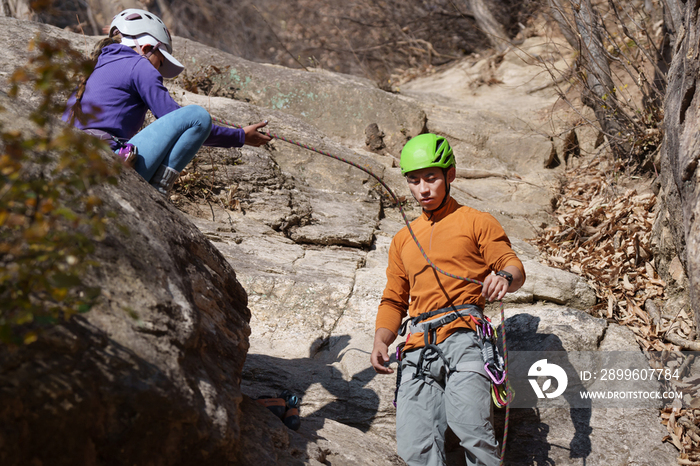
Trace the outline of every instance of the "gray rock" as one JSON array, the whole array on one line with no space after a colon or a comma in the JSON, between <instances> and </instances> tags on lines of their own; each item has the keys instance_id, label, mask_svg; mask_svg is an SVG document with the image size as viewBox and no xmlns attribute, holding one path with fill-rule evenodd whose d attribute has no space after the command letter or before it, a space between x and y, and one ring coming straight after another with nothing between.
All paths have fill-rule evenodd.
<instances>
[{"instance_id":1,"label":"gray rock","mask_svg":"<svg viewBox=\"0 0 700 466\"><path fill-rule=\"evenodd\" d=\"M536 409L511 409L507 459L508 464L535 464L546 463L579 465L592 464L630 464L647 465L674 464L676 455L675 448L661 441L667 432L658 421L659 402L650 401L643 404L621 401L619 407L560 408L540 407ZM517 364L517 351L566 351L570 356L579 355L586 359L586 352L601 352L603 359L610 358L611 367L624 368L620 361L634 362L638 366L647 362L630 330L591 316L579 310L548 308L522 308L505 310L508 347L514 356L510 364ZM658 390L658 382L625 383L619 388L629 390ZM590 391L611 388L610 384L597 381L586 388ZM521 387L515 397L528 396Z\"/></svg>"},{"instance_id":2,"label":"gray rock","mask_svg":"<svg viewBox=\"0 0 700 466\"><path fill-rule=\"evenodd\" d=\"M330 464L342 466L368 465L385 466L383 465L401 466L405 465L392 446L370 434L364 434L360 431L344 424L328 420L314 419L307 422L312 428L313 435L318 439L309 455L316 463L311 462L308 464ZM307 429L306 425L303 429Z\"/></svg>"},{"instance_id":3,"label":"gray rock","mask_svg":"<svg viewBox=\"0 0 700 466\"><path fill-rule=\"evenodd\" d=\"M545 266L534 260L527 260L523 262L527 276L526 282L519 292L512 296L513 302L522 302L526 299L522 295L532 296L532 300L541 300L559 304L563 304L581 309L587 309L596 304L596 295L592 287L580 276L563 270Z\"/></svg>"},{"instance_id":4,"label":"gray rock","mask_svg":"<svg viewBox=\"0 0 700 466\"><path fill-rule=\"evenodd\" d=\"M365 247L370 244L379 218L380 203L370 176L345 162L308 151L282 141L275 141L270 154L262 149L243 148L237 163L218 176L237 188L233 196L240 200L247 215L285 233L296 242L327 246L338 245ZM356 153L328 139L317 129L304 121L277 111L269 111L264 117L272 120L271 131L280 132L288 139L299 141L365 168L381 178L385 168L366 155ZM184 92L180 97L182 104L190 103L206 105L214 115L221 115L227 121L258 121L263 119L258 107L224 98L209 98Z\"/></svg>"},{"instance_id":5,"label":"gray rock","mask_svg":"<svg viewBox=\"0 0 700 466\"><path fill-rule=\"evenodd\" d=\"M579 310L545 306L509 308L505 311L508 346L509 350L518 351L596 351L607 329L607 322L603 319L593 317L586 313Z\"/></svg>"},{"instance_id":6,"label":"gray rock","mask_svg":"<svg viewBox=\"0 0 700 466\"><path fill-rule=\"evenodd\" d=\"M599 345L599 350L608 352L619 351L639 351L639 346L635 338L634 333L629 328L621 326L619 324L609 323L604 336Z\"/></svg>"},{"instance_id":7,"label":"gray rock","mask_svg":"<svg viewBox=\"0 0 700 466\"><path fill-rule=\"evenodd\" d=\"M242 455L237 463L243 466L270 465L305 465L318 466L329 464L350 466L360 464L379 466L401 466L405 464L398 456L393 448L381 439L352 427L329 419L317 418L306 418L297 432L290 430L274 415L248 397L244 397L242 408ZM268 448L272 442L275 448Z\"/></svg>"},{"instance_id":8,"label":"gray rock","mask_svg":"<svg viewBox=\"0 0 700 466\"><path fill-rule=\"evenodd\" d=\"M124 170L117 186L104 186L96 192L116 218L108 224L105 240L95 243L94 266L85 282L102 288L101 298L90 312L52 329L35 343L16 349L0 346L0 387L3 406L0 436L2 464L96 464L117 455L123 463L184 464L195 462L235 462L240 453L240 431L241 373L248 347L250 313L246 293L229 263L196 227L132 170ZM24 113L0 112L0 119L29 128Z\"/></svg>"},{"instance_id":9,"label":"gray rock","mask_svg":"<svg viewBox=\"0 0 700 466\"><path fill-rule=\"evenodd\" d=\"M372 82L366 79L319 70L305 71L254 63L186 39L174 38L174 48L178 59L189 67L212 65L223 71L212 78L220 88L234 89L234 99L245 101L257 106L284 112L316 125L326 134L343 141L346 145L364 147L365 128L372 123L378 123L385 134L384 143L390 151L398 155L404 143L410 138L421 133L426 125L426 115L419 106L402 96L381 90Z\"/></svg>"},{"instance_id":10,"label":"gray rock","mask_svg":"<svg viewBox=\"0 0 700 466\"><path fill-rule=\"evenodd\" d=\"M379 219L379 204L376 200L370 199L363 201L354 196L337 194L332 197L319 193L320 195L312 199L311 204L313 213L309 224L295 229L291 234L291 238L296 242L323 245L331 245L335 244L356 247L367 247L372 243L374 230Z\"/></svg>"}]
</instances>

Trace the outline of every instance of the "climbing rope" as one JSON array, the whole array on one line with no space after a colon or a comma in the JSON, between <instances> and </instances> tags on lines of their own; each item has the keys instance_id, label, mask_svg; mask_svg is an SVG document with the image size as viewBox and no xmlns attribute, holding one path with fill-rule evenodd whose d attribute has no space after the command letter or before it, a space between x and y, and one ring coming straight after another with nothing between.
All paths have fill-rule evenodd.
<instances>
[{"instance_id":1,"label":"climbing rope","mask_svg":"<svg viewBox=\"0 0 700 466\"><path fill-rule=\"evenodd\" d=\"M298 142L276 134L271 131L267 133L262 133L271 137L325 156L332 158L350 165L368 174L380 183L393 199L399 210L410 234L425 260L433 269L442 274L455 279L469 282L483 287L483 282L466 277L453 274L443 270L433 263L423 248L412 229L408 218L403 208L399 199L387 184L370 170L370 168L330 153ZM505 400L499 399L501 403L505 404L506 411L505 416L503 441L500 456L500 464L504 465L504 459L508 434L509 420L510 402L512 398L512 393L510 389L508 377L508 357L506 341L504 306L502 301L500 301L500 311L502 330L502 337L504 357ZM212 121L231 127L242 129L241 125L234 124L218 117L212 116ZM494 401L498 398L502 398L503 392L494 395Z\"/></svg>"}]
</instances>

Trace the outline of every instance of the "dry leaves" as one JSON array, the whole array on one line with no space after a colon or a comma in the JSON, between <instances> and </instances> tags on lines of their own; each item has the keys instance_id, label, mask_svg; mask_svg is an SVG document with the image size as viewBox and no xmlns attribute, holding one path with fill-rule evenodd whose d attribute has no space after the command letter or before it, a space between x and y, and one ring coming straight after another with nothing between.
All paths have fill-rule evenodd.
<instances>
[{"instance_id":1,"label":"dry leaves","mask_svg":"<svg viewBox=\"0 0 700 466\"><path fill-rule=\"evenodd\" d=\"M671 443L681 452L678 458L678 464L683 465L700 465L700 450L697 445L700 445L700 428L696 425L700 420L700 410L696 409L679 409L669 405L661 411L660 415L662 424L666 426L668 434L663 440Z\"/></svg>"},{"instance_id":2,"label":"dry leaves","mask_svg":"<svg viewBox=\"0 0 700 466\"><path fill-rule=\"evenodd\" d=\"M663 299L665 284L656 273L651 245L651 231L655 216L656 196L651 193L638 193L633 189L622 191L609 181L609 173L602 169L598 160L588 166L567 171L568 184L564 188L555 213L559 225L547 228L534 242L541 250L545 264L584 276L596 292L600 303L591 310L594 315L610 319L631 328L643 349L650 351L675 350L679 348L659 338L668 330L679 331L682 336L689 336L693 323L687 314L677 316L675 320L653 321L643 307L646 300Z\"/></svg>"},{"instance_id":3,"label":"dry leaves","mask_svg":"<svg viewBox=\"0 0 700 466\"><path fill-rule=\"evenodd\" d=\"M610 180L620 167L603 167L598 159L587 166L569 170L566 175L567 183L562 190L555 213L559 225L545 229L541 235L532 242L538 246L544 263L583 276L596 291L598 303L590 313L626 326L634 332L636 339L644 351L657 352L656 360L649 361L652 367L675 367L680 369L680 378L669 381L664 388L684 392L684 398L692 400L686 410L682 408L682 403L667 406L660 414L669 434L664 440L672 443L681 452L677 463L684 465L700 464L700 402L693 406L700 397L700 377L683 379L685 369L693 359L686 362L678 347L664 340L664 335L673 333L689 340L693 340L693 317L689 311L681 310L674 318L663 318L656 309L652 315L644 309L647 300L663 301L665 284L657 275L651 244L651 232L655 217L656 196L651 193L638 193L635 189L622 190Z\"/></svg>"}]
</instances>

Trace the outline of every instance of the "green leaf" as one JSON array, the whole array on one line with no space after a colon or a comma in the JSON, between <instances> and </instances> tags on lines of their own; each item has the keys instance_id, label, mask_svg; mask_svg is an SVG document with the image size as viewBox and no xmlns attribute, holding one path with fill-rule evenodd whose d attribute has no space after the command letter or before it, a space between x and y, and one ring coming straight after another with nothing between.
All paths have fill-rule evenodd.
<instances>
[{"instance_id":1,"label":"green leaf","mask_svg":"<svg viewBox=\"0 0 700 466\"><path fill-rule=\"evenodd\" d=\"M65 273L61 272L57 272L51 276L51 281L52 285L58 288L70 288L79 286L83 283L78 276L73 274Z\"/></svg>"},{"instance_id":2,"label":"green leaf","mask_svg":"<svg viewBox=\"0 0 700 466\"><path fill-rule=\"evenodd\" d=\"M90 304L80 304L77 308L77 312L82 314L83 313L87 313L92 307L92 305Z\"/></svg>"},{"instance_id":3,"label":"green leaf","mask_svg":"<svg viewBox=\"0 0 700 466\"><path fill-rule=\"evenodd\" d=\"M52 325L58 322L58 320L55 316L47 314L43 314L39 315L34 316L34 322L40 325L41 326L45 326Z\"/></svg>"},{"instance_id":4,"label":"green leaf","mask_svg":"<svg viewBox=\"0 0 700 466\"><path fill-rule=\"evenodd\" d=\"M86 299L92 301L96 299L100 296L101 292L101 288L99 287L88 287L83 290L84 295Z\"/></svg>"}]
</instances>

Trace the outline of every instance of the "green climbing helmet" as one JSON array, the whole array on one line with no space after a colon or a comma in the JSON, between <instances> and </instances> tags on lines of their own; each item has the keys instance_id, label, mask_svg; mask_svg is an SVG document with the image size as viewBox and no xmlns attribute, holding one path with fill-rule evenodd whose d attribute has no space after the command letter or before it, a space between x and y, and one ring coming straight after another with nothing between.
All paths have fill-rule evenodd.
<instances>
[{"instance_id":1,"label":"green climbing helmet","mask_svg":"<svg viewBox=\"0 0 700 466\"><path fill-rule=\"evenodd\" d=\"M444 169L455 166L455 160L453 151L448 142L444 137L429 133L425 133L417 136L408 141L405 145L401 153L400 164L401 172L403 176L412 171L432 167L438 167Z\"/></svg>"}]
</instances>

